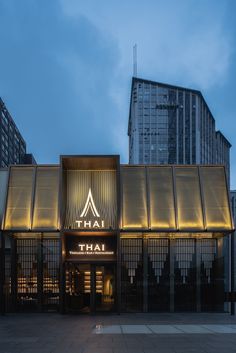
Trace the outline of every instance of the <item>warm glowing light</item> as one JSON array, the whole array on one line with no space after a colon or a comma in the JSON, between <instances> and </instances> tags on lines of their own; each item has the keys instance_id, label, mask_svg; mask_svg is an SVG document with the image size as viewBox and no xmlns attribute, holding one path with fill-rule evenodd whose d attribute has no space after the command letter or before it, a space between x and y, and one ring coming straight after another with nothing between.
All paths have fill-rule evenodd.
<instances>
[{"instance_id":1,"label":"warm glowing light","mask_svg":"<svg viewBox=\"0 0 236 353\"><path fill-rule=\"evenodd\" d=\"M89 190L86 202L83 210L80 216L81 217L86 217L89 210L89 208L92 212L93 216L100 217L100 216L96 208L93 198L91 190L91 188L89 188Z\"/></svg>"},{"instance_id":2,"label":"warm glowing light","mask_svg":"<svg viewBox=\"0 0 236 353\"><path fill-rule=\"evenodd\" d=\"M128 224L124 223L123 228L124 228L128 229L127 228L131 229L144 228L148 228L146 227L141 224Z\"/></svg>"}]
</instances>

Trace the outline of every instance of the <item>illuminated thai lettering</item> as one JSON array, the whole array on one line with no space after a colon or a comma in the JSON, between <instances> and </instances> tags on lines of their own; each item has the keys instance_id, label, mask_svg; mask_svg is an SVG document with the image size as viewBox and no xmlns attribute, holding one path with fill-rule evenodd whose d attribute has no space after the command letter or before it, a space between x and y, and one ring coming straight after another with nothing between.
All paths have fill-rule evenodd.
<instances>
[{"instance_id":1,"label":"illuminated thai lettering","mask_svg":"<svg viewBox=\"0 0 236 353\"><path fill-rule=\"evenodd\" d=\"M92 214L93 217L98 218L98 219L93 220L89 219L83 220L85 219L80 220L76 220L75 222L78 228L105 228L105 221L103 220L99 220L100 216L96 207L95 204L92 193L90 187L89 190L86 202L84 207L80 215L81 218L83 218L87 217L89 209Z\"/></svg>"},{"instance_id":2,"label":"illuminated thai lettering","mask_svg":"<svg viewBox=\"0 0 236 353\"><path fill-rule=\"evenodd\" d=\"M77 224L78 228L80 228L83 221L77 221L79 220L75 221Z\"/></svg>"},{"instance_id":3,"label":"illuminated thai lettering","mask_svg":"<svg viewBox=\"0 0 236 353\"><path fill-rule=\"evenodd\" d=\"M79 248L80 251L84 251L85 245L86 244L78 244Z\"/></svg>"},{"instance_id":4,"label":"illuminated thai lettering","mask_svg":"<svg viewBox=\"0 0 236 353\"><path fill-rule=\"evenodd\" d=\"M86 251L93 251L94 249L94 245L92 244L86 244Z\"/></svg>"},{"instance_id":5,"label":"illuminated thai lettering","mask_svg":"<svg viewBox=\"0 0 236 353\"><path fill-rule=\"evenodd\" d=\"M100 217L100 216L96 208L93 198L92 193L90 187L89 190L86 202L83 210L80 216L81 217L86 217L89 209L90 209L93 215L93 216Z\"/></svg>"},{"instance_id":6,"label":"illuminated thai lettering","mask_svg":"<svg viewBox=\"0 0 236 353\"><path fill-rule=\"evenodd\" d=\"M86 227L91 228L91 221L84 221L84 228L88 228Z\"/></svg>"},{"instance_id":7,"label":"illuminated thai lettering","mask_svg":"<svg viewBox=\"0 0 236 353\"><path fill-rule=\"evenodd\" d=\"M97 243L94 248L94 251L98 251L96 250L101 251L100 247Z\"/></svg>"},{"instance_id":8,"label":"illuminated thai lettering","mask_svg":"<svg viewBox=\"0 0 236 353\"><path fill-rule=\"evenodd\" d=\"M87 220L89 221L80 220L76 220L75 223L76 223L78 228L103 228L105 227L105 223L104 220L100 221L100 222L96 220L95 221Z\"/></svg>"},{"instance_id":9,"label":"illuminated thai lettering","mask_svg":"<svg viewBox=\"0 0 236 353\"><path fill-rule=\"evenodd\" d=\"M99 221L94 221L93 227L96 228L94 227L98 227L99 229L100 226L98 222Z\"/></svg>"},{"instance_id":10,"label":"illuminated thai lettering","mask_svg":"<svg viewBox=\"0 0 236 353\"><path fill-rule=\"evenodd\" d=\"M105 244L101 244L97 243L93 244L94 243L79 243L78 246L79 247L79 251L83 253L90 252L105 252Z\"/></svg>"}]
</instances>

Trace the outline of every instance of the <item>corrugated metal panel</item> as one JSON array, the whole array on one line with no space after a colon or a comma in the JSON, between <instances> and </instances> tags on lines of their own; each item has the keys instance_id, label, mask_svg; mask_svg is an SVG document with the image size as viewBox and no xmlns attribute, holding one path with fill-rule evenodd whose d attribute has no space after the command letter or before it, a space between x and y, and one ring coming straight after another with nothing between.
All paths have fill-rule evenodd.
<instances>
[{"instance_id":1,"label":"corrugated metal panel","mask_svg":"<svg viewBox=\"0 0 236 353\"><path fill-rule=\"evenodd\" d=\"M34 167L11 167L10 171L10 175L8 191L7 205L5 221L5 225L4 229L8 230L12 229L27 230L31 228L31 217L32 203L33 187L33 183Z\"/></svg>"},{"instance_id":2,"label":"corrugated metal panel","mask_svg":"<svg viewBox=\"0 0 236 353\"><path fill-rule=\"evenodd\" d=\"M49 229L58 229L58 201L59 179L59 167L37 167L36 181L35 198L34 206L33 223L33 230L46 228Z\"/></svg>"},{"instance_id":3,"label":"corrugated metal panel","mask_svg":"<svg viewBox=\"0 0 236 353\"><path fill-rule=\"evenodd\" d=\"M148 228L147 209L147 201L146 178L145 167L132 167L134 168L127 167L123 167L121 171L122 189L122 201L123 223L123 229L142 228Z\"/></svg>"},{"instance_id":4,"label":"corrugated metal panel","mask_svg":"<svg viewBox=\"0 0 236 353\"><path fill-rule=\"evenodd\" d=\"M172 167L148 167L149 182L150 208L150 221L152 229L158 229L163 230L174 229L176 228L175 219L174 196L173 184L172 171Z\"/></svg>"}]
</instances>

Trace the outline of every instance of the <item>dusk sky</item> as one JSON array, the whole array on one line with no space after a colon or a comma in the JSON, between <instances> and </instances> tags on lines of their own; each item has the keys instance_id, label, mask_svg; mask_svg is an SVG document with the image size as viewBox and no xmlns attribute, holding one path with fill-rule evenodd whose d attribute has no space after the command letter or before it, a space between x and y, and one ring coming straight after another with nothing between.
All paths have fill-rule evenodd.
<instances>
[{"instance_id":1,"label":"dusk sky","mask_svg":"<svg viewBox=\"0 0 236 353\"><path fill-rule=\"evenodd\" d=\"M77 0L0 0L0 94L27 143L28 151L33 153L38 163L59 163L59 154L120 154L122 163L128 163L128 142L127 131L132 69L132 52L134 43L138 44L138 77L200 90L205 98L216 120L216 128L220 130L232 144L231 155L231 187L236 189L236 50L236 0L178 0L166 1L150 0L146 1L134 0L119 1Z\"/></svg>"}]
</instances>

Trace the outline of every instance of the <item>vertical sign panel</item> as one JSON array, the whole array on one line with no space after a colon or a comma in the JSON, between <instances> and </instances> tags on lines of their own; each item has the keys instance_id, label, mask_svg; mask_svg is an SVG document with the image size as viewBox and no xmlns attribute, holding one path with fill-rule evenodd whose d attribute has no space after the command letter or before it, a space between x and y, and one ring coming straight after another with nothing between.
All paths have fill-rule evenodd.
<instances>
[{"instance_id":1,"label":"vertical sign panel","mask_svg":"<svg viewBox=\"0 0 236 353\"><path fill-rule=\"evenodd\" d=\"M94 170L67 170L66 203L66 215L64 228L69 229L117 229L117 206L116 183L116 171L110 170L92 171Z\"/></svg>"}]
</instances>

